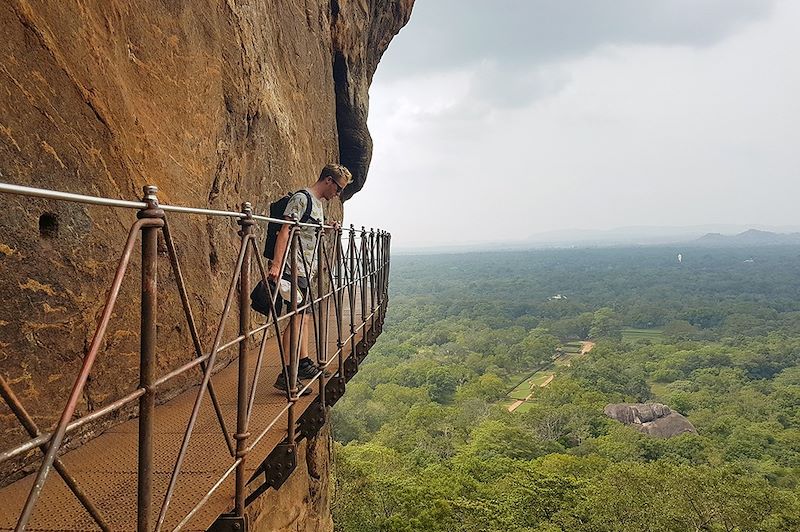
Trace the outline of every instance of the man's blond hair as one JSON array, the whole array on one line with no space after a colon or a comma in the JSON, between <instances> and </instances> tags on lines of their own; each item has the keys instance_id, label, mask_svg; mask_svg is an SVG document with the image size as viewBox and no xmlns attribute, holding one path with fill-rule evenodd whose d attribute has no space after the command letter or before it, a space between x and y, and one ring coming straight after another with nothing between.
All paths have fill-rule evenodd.
<instances>
[{"instance_id":1,"label":"man's blond hair","mask_svg":"<svg viewBox=\"0 0 800 532\"><path fill-rule=\"evenodd\" d=\"M335 163L329 163L323 167L318 180L322 180L329 176L335 179L340 185L344 181L343 187L352 181L352 173L343 165Z\"/></svg>"}]
</instances>

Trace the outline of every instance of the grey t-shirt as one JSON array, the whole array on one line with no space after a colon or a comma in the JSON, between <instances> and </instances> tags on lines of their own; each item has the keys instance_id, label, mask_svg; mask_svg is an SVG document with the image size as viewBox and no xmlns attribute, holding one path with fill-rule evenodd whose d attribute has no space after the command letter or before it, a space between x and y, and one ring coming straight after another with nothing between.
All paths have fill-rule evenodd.
<instances>
[{"instance_id":1,"label":"grey t-shirt","mask_svg":"<svg viewBox=\"0 0 800 532\"><path fill-rule=\"evenodd\" d=\"M302 261L307 265L310 277L314 277L316 273L316 257L315 250L317 230L311 227L299 227L299 243L297 256L298 266L298 275L306 278L306 271ZM291 218L294 214L300 221L307 207L306 195L298 192L291 197L288 203L284 214L284 218ZM312 201L312 206L309 223L324 221L324 214L322 202L310 190L306 189ZM285 274L291 274L291 262L287 254L287 261L284 270ZM291 241L287 244L291 246Z\"/></svg>"}]
</instances>

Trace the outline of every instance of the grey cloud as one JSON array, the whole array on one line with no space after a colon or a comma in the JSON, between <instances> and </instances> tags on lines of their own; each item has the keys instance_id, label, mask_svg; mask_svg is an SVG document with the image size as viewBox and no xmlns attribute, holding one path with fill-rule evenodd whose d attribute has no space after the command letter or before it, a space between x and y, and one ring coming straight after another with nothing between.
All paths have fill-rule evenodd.
<instances>
[{"instance_id":1,"label":"grey cloud","mask_svg":"<svg viewBox=\"0 0 800 532\"><path fill-rule=\"evenodd\" d=\"M474 102L485 102L496 108L512 108L524 106L531 101L557 94L562 89L569 83L570 79L568 75L550 68L534 67L527 69L519 69L515 68L503 69L499 64L483 64L476 70L475 77L470 96Z\"/></svg>"},{"instance_id":2,"label":"grey cloud","mask_svg":"<svg viewBox=\"0 0 800 532\"><path fill-rule=\"evenodd\" d=\"M465 67L489 60L506 67L539 65L585 54L600 46L619 44L640 44L706 46L719 42L745 24L768 15L775 4L774 0L505 0L491 2L484 0L417 0L409 23L386 53L393 58L378 70L383 79Z\"/></svg>"},{"instance_id":3,"label":"grey cloud","mask_svg":"<svg viewBox=\"0 0 800 532\"><path fill-rule=\"evenodd\" d=\"M570 227L603 229L634 225L685 225L713 223L791 225L800 189L798 139L800 72L795 51L800 49L800 1L768 1L592 1L603 9L578 1L516 3L486 0L480 3L419 0L410 24L391 45L372 87L370 124L376 148L368 189L347 205L352 220L376 220L394 232L397 245L451 244L460 238L489 242L498 240L498 225L470 222L498 204L503 238L523 238L534 232ZM396 205L411 205L426 216L410 216ZM497 5L516 6L518 20L510 16L511 7L493 16ZM525 97L548 97L524 108L518 102ZM515 42L526 42L525 54L504 48ZM402 78L381 75L392 65Z\"/></svg>"}]
</instances>

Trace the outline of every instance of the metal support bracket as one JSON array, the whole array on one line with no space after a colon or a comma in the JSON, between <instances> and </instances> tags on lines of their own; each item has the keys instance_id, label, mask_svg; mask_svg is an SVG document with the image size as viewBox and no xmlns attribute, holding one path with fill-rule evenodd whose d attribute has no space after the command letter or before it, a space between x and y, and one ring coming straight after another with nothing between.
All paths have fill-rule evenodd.
<instances>
[{"instance_id":1,"label":"metal support bracket","mask_svg":"<svg viewBox=\"0 0 800 532\"><path fill-rule=\"evenodd\" d=\"M369 347L366 339L363 339L357 343L355 347L355 351L354 355L358 362L359 363L363 361L366 357L368 353ZM359 370L356 368L356 372Z\"/></svg>"},{"instance_id":2,"label":"metal support bracket","mask_svg":"<svg viewBox=\"0 0 800 532\"><path fill-rule=\"evenodd\" d=\"M278 445L270 454L262 464L265 477L265 484L277 490L281 487L295 469L296 465L297 444L284 442Z\"/></svg>"},{"instance_id":3,"label":"metal support bracket","mask_svg":"<svg viewBox=\"0 0 800 532\"><path fill-rule=\"evenodd\" d=\"M298 435L297 440L299 441L305 438L309 438L314 437L325 424L327 419L325 407L322 404L318 396L308 407L298 420Z\"/></svg>"},{"instance_id":4,"label":"metal support bracket","mask_svg":"<svg viewBox=\"0 0 800 532\"><path fill-rule=\"evenodd\" d=\"M346 380L342 377L333 377L327 382L325 390L326 406L333 406L344 394L346 390Z\"/></svg>"},{"instance_id":5,"label":"metal support bracket","mask_svg":"<svg viewBox=\"0 0 800 532\"><path fill-rule=\"evenodd\" d=\"M355 354L347 358L344 363L344 377L347 382L358 372L358 361Z\"/></svg>"},{"instance_id":6,"label":"metal support bracket","mask_svg":"<svg viewBox=\"0 0 800 532\"><path fill-rule=\"evenodd\" d=\"M249 505L257 498L268 489L271 488L278 490L296 468L296 462L297 448L296 444L287 443L284 439L282 443L277 445L270 454L255 471L249 482L252 482L256 477L262 473L264 474L264 482L247 496L245 500L245 506Z\"/></svg>"}]
</instances>

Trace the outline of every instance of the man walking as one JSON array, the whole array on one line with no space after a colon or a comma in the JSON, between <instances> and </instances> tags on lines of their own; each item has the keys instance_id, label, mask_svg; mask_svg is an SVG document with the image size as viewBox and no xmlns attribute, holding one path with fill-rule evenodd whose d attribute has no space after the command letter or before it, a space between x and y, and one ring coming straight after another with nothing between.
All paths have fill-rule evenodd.
<instances>
[{"instance_id":1,"label":"man walking","mask_svg":"<svg viewBox=\"0 0 800 532\"><path fill-rule=\"evenodd\" d=\"M286 220L299 219L307 212L308 202L311 200L310 223L318 223L324 221L324 213L322 200L329 200L339 195L352 178L350 171L340 164L328 164L322 170L317 181L310 187L296 193L290 198L283 216ZM306 274L313 277L317 270L315 249L318 231L312 227L298 227L299 243L296 256L298 274L297 283L299 291L298 308L310 301L310 291L311 281ZM273 257L269 267L268 280L277 285L281 277L286 280L291 280L291 258L287 258L284 265L280 264L289 243L291 224L284 224L277 235ZM304 386L300 380L313 378L320 370L308 355L308 328L312 326L306 316L312 311L310 306L300 314L299 337L294 340L299 343L298 387ZM286 391L289 386L282 371L275 383L276 388ZM284 329L283 340L285 346L290 345L291 326ZM287 311L291 303L286 299ZM280 306L276 309L280 314Z\"/></svg>"}]
</instances>

